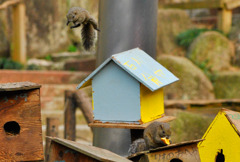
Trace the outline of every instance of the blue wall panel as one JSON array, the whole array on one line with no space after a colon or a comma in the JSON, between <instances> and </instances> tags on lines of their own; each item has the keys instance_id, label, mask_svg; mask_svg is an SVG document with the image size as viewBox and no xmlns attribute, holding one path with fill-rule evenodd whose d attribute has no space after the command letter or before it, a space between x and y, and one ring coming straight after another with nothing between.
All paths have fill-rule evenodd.
<instances>
[{"instance_id":1,"label":"blue wall panel","mask_svg":"<svg viewBox=\"0 0 240 162\"><path fill-rule=\"evenodd\" d=\"M122 69L112 61L106 65L102 70L93 77L92 86L93 91L94 109L94 120L106 121L131 122L137 122L140 118L140 83L130 75Z\"/></svg>"}]
</instances>

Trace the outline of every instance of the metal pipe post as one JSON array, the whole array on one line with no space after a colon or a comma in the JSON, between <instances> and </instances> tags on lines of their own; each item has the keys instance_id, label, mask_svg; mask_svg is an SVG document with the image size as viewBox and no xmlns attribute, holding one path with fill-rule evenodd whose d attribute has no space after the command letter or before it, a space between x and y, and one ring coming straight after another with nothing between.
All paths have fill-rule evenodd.
<instances>
[{"instance_id":1,"label":"metal pipe post","mask_svg":"<svg viewBox=\"0 0 240 162\"><path fill-rule=\"evenodd\" d=\"M100 0L99 9L99 23L100 29L98 41L97 61L97 65L99 65L105 60L113 54L119 53L124 51L138 47L143 50L155 59L156 53L156 46L157 24L157 20L158 0ZM93 133L94 131L93 145L99 147L104 148L123 156L128 156L128 149L131 143L131 139L130 130L126 129L108 128L94 128Z\"/></svg>"}]
</instances>

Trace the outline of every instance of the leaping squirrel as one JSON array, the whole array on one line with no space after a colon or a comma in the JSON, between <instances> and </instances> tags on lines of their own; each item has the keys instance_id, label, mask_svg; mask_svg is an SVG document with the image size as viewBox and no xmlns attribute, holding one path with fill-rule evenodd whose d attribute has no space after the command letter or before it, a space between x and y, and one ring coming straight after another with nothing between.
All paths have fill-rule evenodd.
<instances>
[{"instance_id":1,"label":"leaping squirrel","mask_svg":"<svg viewBox=\"0 0 240 162\"><path fill-rule=\"evenodd\" d=\"M100 31L98 27L97 23L94 19L94 18L90 16L89 12L85 9L78 7L74 7L70 8L67 14L67 26L71 21L74 25L69 28L73 29L71 28L76 28L81 26L81 23L83 26L81 32L82 37L83 41L83 46L85 49L86 50L91 50L89 49L93 46L95 37L95 33L94 29L98 31Z\"/></svg>"}]
</instances>

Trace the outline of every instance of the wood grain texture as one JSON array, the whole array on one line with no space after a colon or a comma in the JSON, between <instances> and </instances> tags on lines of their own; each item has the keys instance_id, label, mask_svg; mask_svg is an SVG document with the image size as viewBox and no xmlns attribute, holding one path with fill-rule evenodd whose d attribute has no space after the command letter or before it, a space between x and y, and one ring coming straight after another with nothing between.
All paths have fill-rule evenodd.
<instances>
[{"instance_id":1,"label":"wood grain texture","mask_svg":"<svg viewBox=\"0 0 240 162\"><path fill-rule=\"evenodd\" d=\"M60 122L58 118L47 118L46 123L47 123L46 136L54 137L58 137L58 132L59 124ZM46 138L45 151L45 156L46 162L49 157L49 153L50 143L51 142L49 138Z\"/></svg>"},{"instance_id":2,"label":"wood grain texture","mask_svg":"<svg viewBox=\"0 0 240 162\"><path fill-rule=\"evenodd\" d=\"M176 3L168 3L163 5L165 9L166 8L171 8L188 9L193 9L206 8L210 9L211 8L223 8L224 6L224 2L223 4L221 0L217 0L211 1L209 4L209 1L204 0L202 1L192 1L188 2ZM161 5L160 3L159 5Z\"/></svg>"},{"instance_id":3,"label":"wood grain texture","mask_svg":"<svg viewBox=\"0 0 240 162\"><path fill-rule=\"evenodd\" d=\"M177 117L171 116L164 116L160 118L147 123L141 124L134 124L118 123L93 123L87 124L91 127L97 127L112 128L117 128L132 129L144 129L150 124L155 121L164 122L169 122L175 119Z\"/></svg>"},{"instance_id":4,"label":"wood grain texture","mask_svg":"<svg viewBox=\"0 0 240 162\"><path fill-rule=\"evenodd\" d=\"M50 149L50 151L49 162L61 161L68 162L98 162L98 160L96 160L83 154L81 154L62 145L54 142L52 142Z\"/></svg>"},{"instance_id":5,"label":"wood grain texture","mask_svg":"<svg viewBox=\"0 0 240 162\"><path fill-rule=\"evenodd\" d=\"M29 82L16 82L12 83L6 83L0 84L0 92L3 91L10 91L25 90L36 89L41 87L41 85L35 83Z\"/></svg>"},{"instance_id":6,"label":"wood grain texture","mask_svg":"<svg viewBox=\"0 0 240 162\"><path fill-rule=\"evenodd\" d=\"M74 162L91 161L114 161L119 162L117 161L126 162L124 161L129 162L129 160L114 153L108 150L107 150L93 146L82 144L72 141L64 139L56 138L51 138L50 157L50 161L56 161L65 160L65 162L71 162L76 161Z\"/></svg>"},{"instance_id":7,"label":"wood grain texture","mask_svg":"<svg viewBox=\"0 0 240 162\"><path fill-rule=\"evenodd\" d=\"M40 102L39 89L30 90L5 92L0 92L0 152L0 161L26 161L43 160L42 132L41 125ZM14 121L19 124L20 128L19 134L14 135L5 131L4 126L8 121Z\"/></svg>"},{"instance_id":8,"label":"wood grain texture","mask_svg":"<svg viewBox=\"0 0 240 162\"><path fill-rule=\"evenodd\" d=\"M128 157L130 160L137 161L141 161L148 160L152 162L159 161L164 162L168 162L173 159L179 159L185 162L200 162L200 158L198 149L197 144L203 140L201 139L197 140L195 140L177 143L175 144L171 144L167 146L161 147L154 149L137 153L132 155Z\"/></svg>"},{"instance_id":9,"label":"wood grain texture","mask_svg":"<svg viewBox=\"0 0 240 162\"><path fill-rule=\"evenodd\" d=\"M74 98L74 92L67 90L65 92L65 100L64 117L64 138L66 139L73 140L73 142L76 138L76 116L75 114L76 110Z\"/></svg>"}]
</instances>

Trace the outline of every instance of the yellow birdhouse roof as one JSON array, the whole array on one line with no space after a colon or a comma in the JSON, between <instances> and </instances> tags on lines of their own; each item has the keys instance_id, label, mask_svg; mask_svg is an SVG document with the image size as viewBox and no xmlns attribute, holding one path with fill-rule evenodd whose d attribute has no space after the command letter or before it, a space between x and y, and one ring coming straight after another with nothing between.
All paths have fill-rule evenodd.
<instances>
[{"instance_id":1,"label":"yellow birdhouse roof","mask_svg":"<svg viewBox=\"0 0 240 162\"><path fill-rule=\"evenodd\" d=\"M239 147L240 143L240 113L235 111L233 111L226 109L221 109L213 121L210 125L202 138L205 141L200 142L198 145L201 161L217 161L216 159L220 157L226 161L240 161L240 151Z\"/></svg>"}]
</instances>

